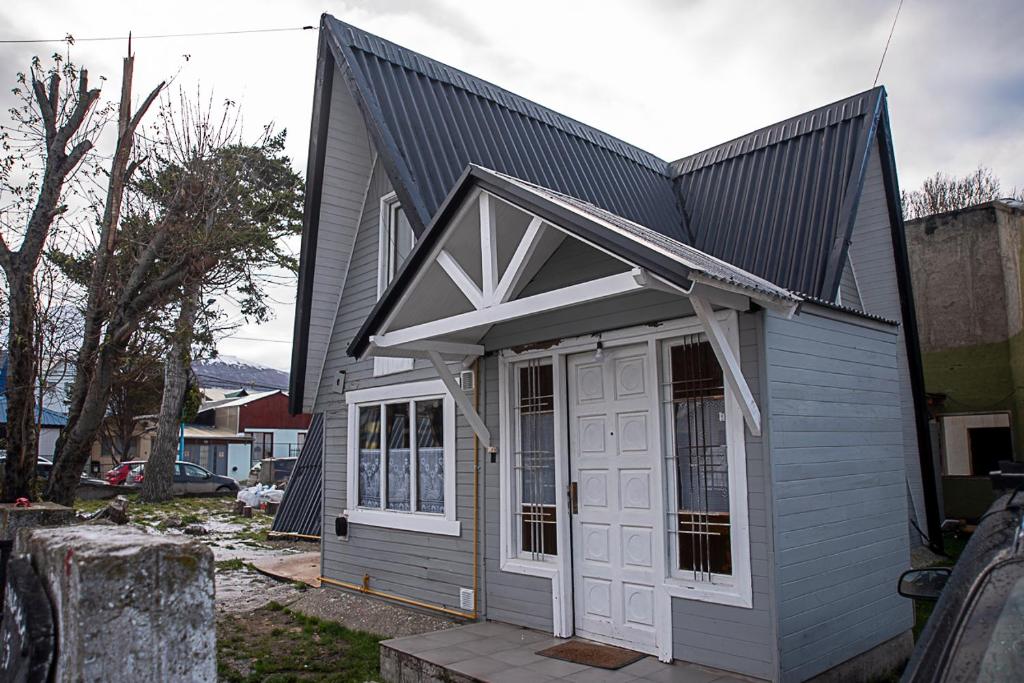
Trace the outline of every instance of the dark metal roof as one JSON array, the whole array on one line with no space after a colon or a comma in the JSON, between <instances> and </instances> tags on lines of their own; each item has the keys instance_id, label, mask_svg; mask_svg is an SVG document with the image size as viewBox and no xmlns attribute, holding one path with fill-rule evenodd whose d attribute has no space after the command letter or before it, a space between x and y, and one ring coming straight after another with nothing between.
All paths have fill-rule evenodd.
<instances>
[{"instance_id":1,"label":"dark metal roof","mask_svg":"<svg viewBox=\"0 0 1024 683\"><path fill-rule=\"evenodd\" d=\"M330 89L330 70L337 68L359 107L389 177L418 235L433 221L463 170L473 163L587 203L696 249L789 291L829 300L835 298L876 126L886 127L884 90L880 87L798 116L670 164L638 148L471 75L367 33L325 14L321 22L321 43L318 61L318 103ZM319 213L312 203L305 220L291 380L291 408L301 411L305 374L305 353ZM314 111L315 135L311 136L309 194L319 196L320 174L313 160L323 160L326 110Z\"/></svg>"},{"instance_id":2,"label":"dark metal roof","mask_svg":"<svg viewBox=\"0 0 1024 683\"><path fill-rule=\"evenodd\" d=\"M339 64L343 66L378 144L398 178L402 178L419 218L417 229L427 225L468 164L478 164L575 196L679 239L682 235L667 162L636 147L473 76L372 35L325 15L322 26Z\"/></svg>"},{"instance_id":3,"label":"dark metal roof","mask_svg":"<svg viewBox=\"0 0 1024 683\"><path fill-rule=\"evenodd\" d=\"M672 163L676 187L693 246L791 290L830 300L835 297L878 119L885 92L879 87L762 129Z\"/></svg>"},{"instance_id":4,"label":"dark metal roof","mask_svg":"<svg viewBox=\"0 0 1024 683\"><path fill-rule=\"evenodd\" d=\"M321 532L321 494L323 439L323 413L317 413L312 419L302 448L287 484L280 508L274 518L272 526L272 532L319 536Z\"/></svg>"}]
</instances>

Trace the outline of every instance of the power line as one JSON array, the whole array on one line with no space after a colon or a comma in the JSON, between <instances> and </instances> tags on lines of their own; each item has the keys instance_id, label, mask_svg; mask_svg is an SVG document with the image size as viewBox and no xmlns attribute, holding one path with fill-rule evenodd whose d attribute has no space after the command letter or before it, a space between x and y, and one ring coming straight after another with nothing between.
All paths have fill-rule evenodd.
<instances>
[{"instance_id":1,"label":"power line","mask_svg":"<svg viewBox=\"0 0 1024 683\"><path fill-rule=\"evenodd\" d=\"M899 0L897 11L892 24L878 68L872 86L873 89L877 84L886 55L902 8L903 0Z\"/></svg>"},{"instance_id":2,"label":"power line","mask_svg":"<svg viewBox=\"0 0 1024 683\"><path fill-rule=\"evenodd\" d=\"M287 344L291 344L293 340L285 340L261 338L244 337L242 336L227 335L222 339L233 340L238 340L262 342Z\"/></svg>"},{"instance_id":3,"label":"power line","mask_svg":"<svg viewBox=\"0 0 1024 683\"><path fill-rule=\"evenodd\" d=\"M191 37L203 37L269 33L312 30L316 28L313 24L299 27L288 27L261 29L250 29L227 31L195 32L188 33L114 36L76 38L70 33L61 38L53 39L0 39L0 44L27 44L50 43L65 43L113 41L156 39Z\"/></svg>"}]
</instances>

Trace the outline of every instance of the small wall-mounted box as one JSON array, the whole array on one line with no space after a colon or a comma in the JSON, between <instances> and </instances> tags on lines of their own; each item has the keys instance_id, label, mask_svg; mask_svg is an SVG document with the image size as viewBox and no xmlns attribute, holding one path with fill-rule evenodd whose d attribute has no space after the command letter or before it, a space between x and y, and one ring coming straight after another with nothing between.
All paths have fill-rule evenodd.
<instances>
[{"instance_id":1,"label":"small wall-mounted box","mask_svg":"<svg viewBox=\"0 0 1024 683\"><path fill-rule=\"evenodd\" d=\"M338 537L343 540L347 540L349 528L347 516L343 514L337 516L335 520L335 532Z\"/></svg>"}]
</instances>

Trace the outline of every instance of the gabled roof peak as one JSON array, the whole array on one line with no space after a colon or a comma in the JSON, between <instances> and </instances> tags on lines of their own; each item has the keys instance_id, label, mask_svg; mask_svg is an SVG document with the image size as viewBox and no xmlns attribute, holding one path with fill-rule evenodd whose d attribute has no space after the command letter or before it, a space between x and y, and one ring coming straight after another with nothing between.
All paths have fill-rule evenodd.
<instances>
[{"instance_id":1,"label":"gabled roof peak","mask_svg":"<svg viewBox=\"0 0 1024 683\"><path fill-rule=\"evenodd\" d=\"M672 162L670 166L673 177L692 172L701 168L811 133L826 127L861 116L872 111L879 98L885 95L884 86L877 87L836 101L807 112L801 113Z\"/></svg>"},{"instance_id":2,"label":"gabled roof peak","mask_svg":"<svg viewBox=\"0 0 1024 683\"><path fill-rule=\"evenodd\" d=\"M328 13L323 18L325 26L329 28L336 37L353 49L362 51L431 79L466 91L495 103L510 110L537 120L583 140L602 147L661 174L668 174L668 162L638 147L471 74L420 54L339 20Z\"/></svg>"}]
</instances>

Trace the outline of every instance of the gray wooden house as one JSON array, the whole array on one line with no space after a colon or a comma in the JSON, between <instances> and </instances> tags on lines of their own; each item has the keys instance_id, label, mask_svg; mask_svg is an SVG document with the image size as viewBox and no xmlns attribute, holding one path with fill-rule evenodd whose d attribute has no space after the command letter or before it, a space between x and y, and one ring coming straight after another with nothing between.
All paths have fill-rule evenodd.
<instances>
[{"instance_id":1,"label":"gray wooden house","mask_svg":"<svg viewBox=\"0 0 1024 683\"><path fill-rule=\"evenodd\" d=\"M321 26L291 379L292 410L324 414L322 573L325 583L418 607L582 637L769 680L805 680L879 646L904 645L913 622L912 605L895 594L913 542L938 537L938 516L926 432L921 376L885 91L874 88L671 163L488 83L324 15Z\"/></svg>"}]
</instances>

